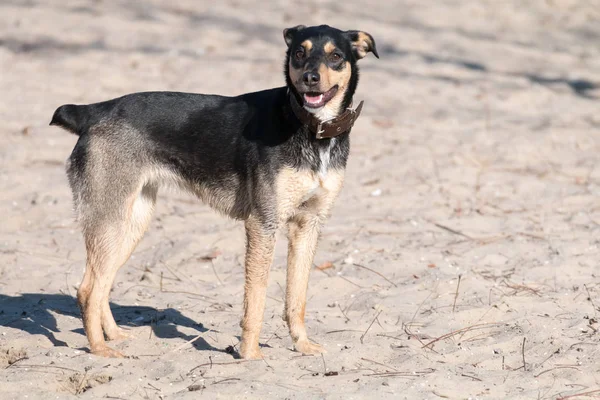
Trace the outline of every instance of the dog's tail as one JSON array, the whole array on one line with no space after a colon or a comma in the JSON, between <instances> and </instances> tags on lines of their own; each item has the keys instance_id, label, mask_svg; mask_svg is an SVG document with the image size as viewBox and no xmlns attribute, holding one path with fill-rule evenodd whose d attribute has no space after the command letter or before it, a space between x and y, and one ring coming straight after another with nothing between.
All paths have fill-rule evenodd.
<instances>
[{"instance_id":1,"label":"dog's tail","mask_svg":"<svg viewBox=\"0 0 600 400\"><path fill-rule=\"evenodd\" d=\"M63 105L57 108L53 115L50 125L57 125L79 136L88 131L90 119L89 106L87 105L80 105L66 104L68 105Z\"/></svg>"}]
</instances>

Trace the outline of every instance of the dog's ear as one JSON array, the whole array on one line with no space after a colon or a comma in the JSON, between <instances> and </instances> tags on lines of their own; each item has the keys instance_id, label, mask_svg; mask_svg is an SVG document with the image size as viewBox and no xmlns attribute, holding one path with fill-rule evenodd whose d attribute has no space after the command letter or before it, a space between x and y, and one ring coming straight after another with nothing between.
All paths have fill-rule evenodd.
<instances>
[{"instance_id":1,"label":"dog's ear","mask_svg":"<svg viewBox=\"0 0 600 400\"><path fill-rule=\"evenodd\" d=\"M375 41L369 33L361 31L353 30L344 32L345 35L351 43L354 54L357 59L361 59L365 57L368 52L372 52L378 59L379 57L376 47Z\"/></svg>"},{"instance_id":2,"label":"dog's ear","mask_svg":"<svg viewBox=\"0 0 600 400\"><path fill-rule=\"evenodd\" d=\"M303 25L299 25L291 28L284 29L283 32L284 39L288 47L290 46L294 38L298 32L307 27Z\"/></svg>"}]
</instances>

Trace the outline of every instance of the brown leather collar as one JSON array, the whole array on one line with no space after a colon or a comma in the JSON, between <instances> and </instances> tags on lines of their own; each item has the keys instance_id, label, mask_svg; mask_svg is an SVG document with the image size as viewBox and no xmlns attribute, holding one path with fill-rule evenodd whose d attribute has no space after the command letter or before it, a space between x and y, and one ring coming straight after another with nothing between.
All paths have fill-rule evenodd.
<instances>
[{"instance_id":1,"label":"brown leather collar","mask_svg":"<svg viewBox=\"0 0 600 400\"><path fill-rule=\"evenodd\" d=\"M361 101L356 109L351 109L352 104L340 115L334 118L328 120L322 121L317 118L311 113L304 109L298 102L294 95L289 93L291 107L296 117L304 124L308 126L311 131L315 133L317 139L333 138L349 131L353 126L356 120L360 115L364 101Z\"/></svg>"}]
</instances>

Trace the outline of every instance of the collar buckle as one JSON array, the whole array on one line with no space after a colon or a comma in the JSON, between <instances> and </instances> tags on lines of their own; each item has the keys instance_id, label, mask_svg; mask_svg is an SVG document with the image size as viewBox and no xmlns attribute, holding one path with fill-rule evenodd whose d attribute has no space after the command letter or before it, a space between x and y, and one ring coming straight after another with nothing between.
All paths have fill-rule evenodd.
<instances>
[{"instance_id":1,"label":"collar buckle","mask_svg":"<svg viewBox=\"0 0 600 400\"><path fill-rule=\"evenodd\" d=\"M326 132L322 128L322 126L323 122L320 122L317 126L316 138L318 139L322 139L322 133Z\"/></svg>"},{"instance_id":2,"label":"collar buckle","mask_svg":"<svg viewBox=\"0 0 600 400\"><path fill-rule=\"evenodd\" d=\"M331 118L331 119L324 120L319 122L316 128L316 133L315 131L316 137L317 139L321 139L326 138L321 135L324 133L325 133L325 129L323 129L323 125L326 124L330 123L331 121L335 120L335 118Z\"/></svg>"}]
</instances>

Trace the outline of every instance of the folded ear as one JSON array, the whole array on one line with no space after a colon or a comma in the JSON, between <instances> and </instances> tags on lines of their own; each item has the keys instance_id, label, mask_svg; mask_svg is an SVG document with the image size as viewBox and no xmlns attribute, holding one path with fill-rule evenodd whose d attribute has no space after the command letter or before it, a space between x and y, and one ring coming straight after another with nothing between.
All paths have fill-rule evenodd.
<instances>
[{"instance_id":1,"label":"folded ear","mask_svg":"<svg viewBox=\"0 0 600 400\"><path fill-rule=\"evenodd\" d=\"M379 57L376 48L375 42L373 38L369 33L361 31L346 31L345 34L351 43L354 53L357 59L361 59L365 57L368 52L372 52L378 59Z\"/></svg>"},{"instance_id":2,"label":"folded ear","mask_svg":"<svg viewBox=\"0 0 600 400\"><path fill-rule=\"evenodd\" d=\"M284 29L283 33L284 39L288 47L290 46L294 38L298 32L307 27L303 25L299 25L291 28Z\"/></svg>"}]
</instances>

